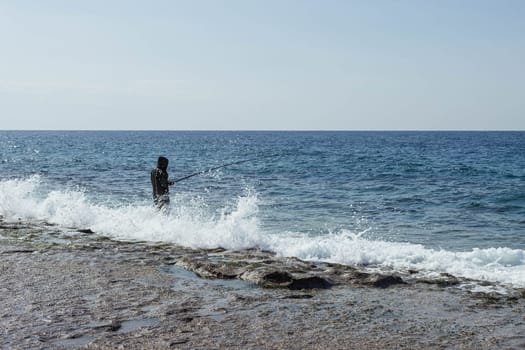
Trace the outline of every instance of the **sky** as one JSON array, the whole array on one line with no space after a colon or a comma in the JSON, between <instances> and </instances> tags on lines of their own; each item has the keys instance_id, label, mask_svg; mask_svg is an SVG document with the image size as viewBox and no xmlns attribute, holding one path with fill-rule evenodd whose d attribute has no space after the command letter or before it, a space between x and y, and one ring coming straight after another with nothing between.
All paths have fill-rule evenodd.
<instances>
[{"instance_id":1,"label":"sky","mask_svg":"<svg viewBox=\"0 0 525 350\"><path fill-rule=\"evenodd\" d=\"M525 1L519 0L242 0L142 0L45 0L0 1L0 130L65 130L525 130Z\"/></svg>"}]
</instances>

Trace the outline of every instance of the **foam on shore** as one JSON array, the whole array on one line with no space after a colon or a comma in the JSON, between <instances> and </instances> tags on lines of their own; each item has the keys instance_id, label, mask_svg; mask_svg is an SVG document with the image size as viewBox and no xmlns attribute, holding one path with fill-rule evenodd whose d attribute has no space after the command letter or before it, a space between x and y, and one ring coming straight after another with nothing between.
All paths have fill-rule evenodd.
<instances>
[{"instance_id":1,"label":"foam on shore","mask_svg":"<svg viewBox=\"0 0 525 350\"><path fill-rule=\"evenodd\" d=\"M362 233L355 233L344 229L328 234L313 235L302 232L265 232L259 221L259 197L252 191L247 191L233 203L227 203L219 210L211 211L203 199L172 195L172 211L166 215L153 208L148 202L125 204L92 201L82 190L74 189L62 191L49 189L39 176L34 176L30 178L0 181L0 215L5 221L40 220L66 227L89 228L98 234L104 235L120 240L137 240L172 243L193 248L210 248L243 249L256 247L273 251L282 256L292 256L307 260L333 262L351 265L375 266L403 271L411 269L422 271L431 276L447 273L455 276L499 283L516 287L525 287L525 250L497 247L459 252L431 249L418 244L365 239Z\"/></svg>"}]
</instances>

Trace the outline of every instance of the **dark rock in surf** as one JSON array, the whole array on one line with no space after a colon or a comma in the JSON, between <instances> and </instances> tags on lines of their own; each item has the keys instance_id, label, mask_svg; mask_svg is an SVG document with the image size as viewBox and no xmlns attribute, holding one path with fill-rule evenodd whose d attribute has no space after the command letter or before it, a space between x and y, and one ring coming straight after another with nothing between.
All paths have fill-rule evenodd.
<instances>
[{"instance_id":1,"label":"dark rock in surf","mask_svg":"<svg viewBox=\"0 0 525 350\"><path fill-rule=\"evenodd\" d=\"M288 288L292 290L311 289L329 289L333 284L323 278L316 276L312 276L310 277L295 279L291 282Z\"/></svg>"},{"instance_id":2,"label":"dark rock in surf","mask_svg":"<svg viewBox=\"0 0 525 350\"><path fill-rule=\"evenodd\" d=\"M240 275L240 279L247 281L252 282L262 287L267 288L286 288L294 280L291 274L285 271L273 270L269 271L265 269L255 269L250 271L247 271Z\"/></svg>"},{"instance_id":3,"label":"dark rock in surf","mask_svg":"<svg viewBox=\"0 0 525 350\"><path fill-rule=\"evenodd\" d=\"M192 272L193 272L202 278L215 279L231 279L238 278L240 274L244 272L244 269L240 269L226 264L216 263L210 261L206 258L185 257L179 260L177 264Z\"/></svg>"},{"instance_id":4,"label":"dark rock in surf","mask_svg":"<svg viewBox=\"0 0 525 350\"><path fill-rule=\"evenodd\" d=\"M241 279L253 282L258 285L265 288L284 288L292 290L313 289L326 289L331 287L332 283L321 277L315 276L297 277L288 272L284 271L274 270L269 272L267 271L256 270L247 272L241 275Z\"/></svg>"},{"instance_id":5,"label":"dark rock in surf","mask_svg":"<svg viewBox=\"0 0 525 350\"><path fill-rule=\"evenodd\" d=\"M94 230L93 232L92 230L88 228L89 229L78 229L77 231L81 233L90 234L94 234Z\"/></svg>"},{"instance_id":6,"label":"dark rock in surf","mask_svg":"<svg viewBox=\"0 0 525 350\"><path fill-rule=\"evenodd\" d=\"M386 275L374 274L363 280L359 281L359 284L370 286L378 288L387 288L393 285L406 284L401 277L392 275Z\"/></svg>"},{"instance_id":7,"label":"dark rock in surf","mask_svg":"<svg viewBox=\"0 0 525 350\"><path fill-rule=\"evenodd\" d=\"M447 287L454 286L460 284L460 280L454 277L450 277L452 278L431 279L420 279L416 281L420 283L436 285L442 287Z\"/></svg>"},{"instance_id":8,"label":"dark rock in surf","mask_svg":"<svg viewBox=\"0 0 525 350\"><path fill-rule=\"evenodd\" d=\"M293 278L291 274L287 272L283 271L272 271L272 272L264 274L261 278L264 282L275 283L288 283L293 281Z\"/></svg>"}]
</instances>

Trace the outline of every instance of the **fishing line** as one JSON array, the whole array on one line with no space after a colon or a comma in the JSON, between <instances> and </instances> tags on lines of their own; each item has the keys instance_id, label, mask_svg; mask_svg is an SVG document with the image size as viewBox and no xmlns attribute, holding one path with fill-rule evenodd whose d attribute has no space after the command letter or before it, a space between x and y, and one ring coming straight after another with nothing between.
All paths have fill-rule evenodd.
<instances>
[{"instance_id":1,"label":"fishing line","mask_svg":"<svg viewBox=\"0 0 525 350\"><path fill-rule=\"evenodd\" d=\"M264 156L247 159L237 161L221 165L203 170L186 176L180 178L172 181L177 182L179 182L186 179L199 175L215 170L225 167L229 166L243 163L257 160L261 159L275 157L279 155L270 155L268 156Z\"/></svg>"}]
</instances>

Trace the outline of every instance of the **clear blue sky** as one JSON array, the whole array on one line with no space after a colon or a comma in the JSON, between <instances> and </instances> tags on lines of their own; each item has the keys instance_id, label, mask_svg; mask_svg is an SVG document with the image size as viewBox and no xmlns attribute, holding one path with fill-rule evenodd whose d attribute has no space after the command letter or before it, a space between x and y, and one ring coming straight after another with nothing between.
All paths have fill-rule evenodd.
<instances>
[{"instance_id":1,"label":"clear blue sky","mask_svg":"<svg viewBox=\"0 0 525 350\"><path fill-rule=\"evenodd\" d=\"M519 0L372 0L354 1L316 0L146 1L0 0L0 129L302 129L391 130L452 129L525 129L525 1Z\"/></svg>"}]
</instances>

